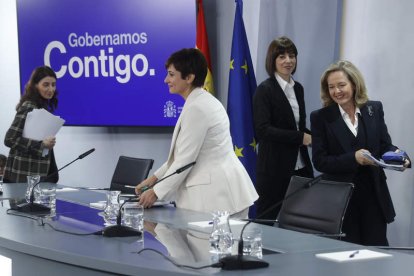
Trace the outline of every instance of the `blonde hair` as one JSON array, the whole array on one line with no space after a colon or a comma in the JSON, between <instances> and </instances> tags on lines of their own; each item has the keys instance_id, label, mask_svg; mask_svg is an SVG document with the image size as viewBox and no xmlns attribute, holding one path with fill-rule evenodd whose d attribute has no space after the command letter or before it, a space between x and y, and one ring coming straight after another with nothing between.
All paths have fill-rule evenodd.
<instances>
[{"instance_id":1,"label":"blonde hair","mask_svg":"<svg viewBox=\"0 0 414 276\"><path fill-rule=\"evenodd\" d=\"M329 92L328 82L327 79L331 73L340 71L343 72L351 83L354 91L354 102L357 107L362 107L368 100L367 90L364 79L360 71L350 61L340 60L335 63L330 65L326 71L322 74L321 79L321 89L320 93L322 102L324 107L328 106L335 103L332 99Z\"/></svg>"}]
</instances>

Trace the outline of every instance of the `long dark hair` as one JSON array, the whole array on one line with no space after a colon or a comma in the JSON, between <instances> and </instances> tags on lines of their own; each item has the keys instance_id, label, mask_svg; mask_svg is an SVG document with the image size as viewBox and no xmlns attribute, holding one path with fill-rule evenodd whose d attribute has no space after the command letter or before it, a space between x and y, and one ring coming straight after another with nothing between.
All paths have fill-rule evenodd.
<instances>
[{"instance_id":1,"label":"long dark hair","mask_svg":"<svg viewBox=\"0 0 414 276\"><path fill-rule=\"evenodd\" d=\"M34 69L31 75L30 79L25 86L25 92L16 107L16 110L22 106L25 101L33 101L38 108L44 108L50 111L53 111L57 108L58 102L57 96L59 91L55 90L53 97L49 100L44 99L40 94L36 86L43 78L48 77L52 77L57 79L55 72L51 68L47 66L41 66Z\"/></svg>"}]
</instances>

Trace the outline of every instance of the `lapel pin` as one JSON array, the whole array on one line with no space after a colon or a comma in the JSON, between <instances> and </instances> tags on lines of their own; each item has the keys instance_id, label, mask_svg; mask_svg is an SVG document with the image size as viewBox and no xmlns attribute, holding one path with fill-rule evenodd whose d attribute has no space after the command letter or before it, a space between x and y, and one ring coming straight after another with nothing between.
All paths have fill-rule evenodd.
<instances>
[{"instance_id":1,"label":"lapel pin","mask_svg":"<svg viewBox=\"0 0 414 276\"><path fill-rule=\"evenodd\" d=\"M372 115L374 114L372 106L368 105L367 107L368 111L368 115L370 116L374 116Z\"/></svg>"}]
</instances>

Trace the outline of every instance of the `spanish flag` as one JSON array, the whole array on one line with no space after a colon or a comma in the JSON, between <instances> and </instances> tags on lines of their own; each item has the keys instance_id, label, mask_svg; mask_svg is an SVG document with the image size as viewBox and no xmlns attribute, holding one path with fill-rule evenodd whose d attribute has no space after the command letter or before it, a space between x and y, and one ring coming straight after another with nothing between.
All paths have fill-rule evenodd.
<instances>
[{"instance_id":1,"label":"spanish flag","mask_svg":"<svg viewBox=\"0 0 414 276\"><path fill-rule=\"evenodd\" d=\"M212 94L214 94L214 88L211 68L211 61L209 48L208 43L208 38L206 30L202 0L197 0L198 7L197 22L197 27L196 48L197 48L203 53L207 61L208 65L208 71L203 88Z\"/></svg>"}]
</instances>

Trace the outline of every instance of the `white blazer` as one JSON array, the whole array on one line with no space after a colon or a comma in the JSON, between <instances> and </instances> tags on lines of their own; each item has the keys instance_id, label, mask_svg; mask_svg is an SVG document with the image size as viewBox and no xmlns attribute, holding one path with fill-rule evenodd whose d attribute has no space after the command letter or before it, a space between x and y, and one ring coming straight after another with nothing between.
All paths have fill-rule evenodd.
<instances>
[{"instance_id":1,"label":"white blazer","mask_svg":"<svg viewBox=\"0 0 414 276\"><path fill-rule=\"evenodd\" d=\"M194 167L170 177L154 186L154 191L159 199L176 201L177 207L205 212L210 212L218 210L226 210L232 214L239 212L252 205L258 196L249 175L234 153L227 114L222 104L211 94L200 88L196 88L188 96L174 130L168 159L154 174L159 179L174 172L181 167L196 160Z\"/></svg>"},{"instance_id":2,"label":"white blazer","mask_svg":"<svg viewBox=\"0 0 414 276\"><path fill-rule=\"evenodd\" d=\"M154 229L154 233L156 234L156 239L160 241L166 248L171 258L181 262L184 260L189 264L193 264L197 262L200 262L208 260L211 258L211 253L209 253L210 243L209 241L210 233L202 233L198 231L171 228L166 225L158 223Z\"/></svg>"}]
</instances>

